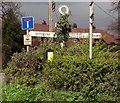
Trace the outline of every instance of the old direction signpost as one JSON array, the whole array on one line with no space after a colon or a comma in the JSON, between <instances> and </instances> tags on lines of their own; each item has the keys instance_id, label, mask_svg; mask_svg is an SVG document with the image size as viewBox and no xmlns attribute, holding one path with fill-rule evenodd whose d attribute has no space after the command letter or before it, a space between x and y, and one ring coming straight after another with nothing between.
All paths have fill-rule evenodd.
<instances>
[{"instance_id":1,"label":"old direction signpost","mask_svg":"<svg viewBox=\"0 0 120 103\"><path fill-rule=\"evenodd\" d=\"M34 31L30 31L29 34L31 36L40 37L44 37L48 38L46 37L51 38L49 37L53 38L56 38L55 33L56 32L46 32ZM82 32L74 33L70 32L69 34L69 38L88 38L89 37L89 33L80 33ZM101 38L102 34L101 36L101 33L93 33L93 34L92 38L96 38L97 39Z\"/></svg>"}]
</instances>

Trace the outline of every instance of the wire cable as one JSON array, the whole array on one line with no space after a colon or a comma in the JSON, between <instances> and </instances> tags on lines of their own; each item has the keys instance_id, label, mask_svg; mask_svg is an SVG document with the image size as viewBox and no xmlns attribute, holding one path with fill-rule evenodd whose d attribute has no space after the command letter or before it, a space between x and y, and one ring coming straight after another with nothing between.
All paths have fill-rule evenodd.
<instances>
[{"instance_id":1,"label":"wire cable","mask_svg":"<svg viewBox=\"0 0 120 103\"><path fill-rule=\"evenodd\" d=\"M108 11L107 13L104 9L94 2L95 5L106 14L112 18L116 20L118 18L116 18L108 13Z\"/></svg>"},{"instance_id":2,"label":"wire cable","mask_svg":"<svg viewBox=\"0 0 120 103\"><path fill-rule=\"evenodd\" d=\"M55 9L55 14L58 21L59 19L57 14Z\"/></svg>"}]
</instances>

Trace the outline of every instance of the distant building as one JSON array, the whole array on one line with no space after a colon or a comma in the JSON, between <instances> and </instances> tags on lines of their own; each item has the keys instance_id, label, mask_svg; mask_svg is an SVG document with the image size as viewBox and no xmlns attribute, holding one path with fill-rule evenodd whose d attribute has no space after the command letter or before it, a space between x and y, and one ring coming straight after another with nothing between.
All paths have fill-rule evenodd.
<instances>
[{"instance_id":1,"label":"distant building","mask_svg":"<svg viewBox=\"0 0 120 103\"><path fill-rule=\"evenodd\" d=\"M109 34L109 33L103 30L94 28L93 31L93 33L101 33L103 39L103 43L104 42L108 45L120 45L120 35L116 34L112 35L114 34ZM31 31L37 31L48 32L49 30L49 25L45 24L47 23L43 21L44 23L41 24L35 23L34 28L35 29ZM71 29L71 32L74 33L89 33L89 29L87 28L77 28L77 26L75 23L74 25ZM70 39L68 40L74 43L79 43L85 38L71 38L73 39ZM48 39L49 38L41 37L38 39L40 40L40 44L43 44L44 40ZM34 41L33 39L33 46L35 46L38 40L37 37L33 37ZM98 39L99 38L95 39L93 41L94 44Z\"/></svg>"},{"instance_id":2,"label":"distant building","mask_svg":"<svg viewBox=\"0 0 120 103\"><path fill-rule=\"evenodd\" d=\"M107 45L112 45L110 44L119 45L120 43L120 35L116 34L110 34L107 32L103 30L99 29L93 29L93 33L101 33L103 40ZM89 29L87 28L74 28L73 27L72 32L77 32L88 33L89 31ZM96 41L96 39L93 40Z\"/></svg>"},{"instance_id":3,"label":"distant building","mask_svg":"<svg viewBox=\"0 0 120 103\"><path fill-rule=\"evenodd\" d=\"M42 24L35 23L34 28L35 29L31 31L43 31L44 32L49 31L49 25L47 25L46 21L43 20ZM42 38L32 37L32 46L41 45L43 44L45 38L44 37ZM40 43L40 44L39 45L39 43Z\"/></svg>"}]
</instances>

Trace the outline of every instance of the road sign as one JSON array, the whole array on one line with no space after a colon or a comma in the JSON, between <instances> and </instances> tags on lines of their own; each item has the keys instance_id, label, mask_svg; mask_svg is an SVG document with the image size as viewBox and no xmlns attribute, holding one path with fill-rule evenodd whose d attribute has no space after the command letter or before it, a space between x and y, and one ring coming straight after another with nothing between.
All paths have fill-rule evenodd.
<instances>
[{"instance_id":1,"label":"road sign","mask_svg":"<svg viewBox=\"0 0 120 103\"><path fill-rule=\"evenodd\" d=\"M32 45L32 37L29 35L24 35L24 45Z\"/></svg>"},{"instance_id":2,"label":"road sign","mask_svg":"<svg viewBox=\"0 0 120 103\"><path fill-rule=\"evenodd\" d=\"M24 30L33 29L34 27L34 17L30 16L26 16L28 17L23 17L21 18L22 26L22 30Z\"/></svg>"}]
</instances>

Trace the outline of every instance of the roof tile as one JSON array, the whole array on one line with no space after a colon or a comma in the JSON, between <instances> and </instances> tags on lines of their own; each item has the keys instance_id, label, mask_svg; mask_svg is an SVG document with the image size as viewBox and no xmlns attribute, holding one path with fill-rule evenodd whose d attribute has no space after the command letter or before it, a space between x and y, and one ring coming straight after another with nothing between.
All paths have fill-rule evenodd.
<instances>
[{"instance_id":1,"label":"roof tile","mask_svg":"<svg viewBox=\"0 0 120 103\"><path fill-rule=\"evenodd\" d=\"M103 40L108 44L120 44L120 35L112 35L105 31L100 29L93 29L93 33L101 33L102 35ZM34 31L49 31L49 25L45 24L39 24L35 23L34 27ZM87 33L89 32L89 29L87 28L75 28L70 31L74 32L78 32Z\"/></svg>"}]
</instances>

